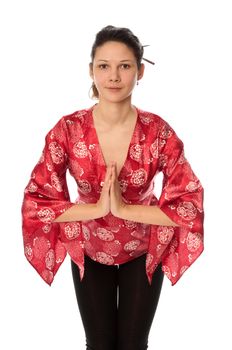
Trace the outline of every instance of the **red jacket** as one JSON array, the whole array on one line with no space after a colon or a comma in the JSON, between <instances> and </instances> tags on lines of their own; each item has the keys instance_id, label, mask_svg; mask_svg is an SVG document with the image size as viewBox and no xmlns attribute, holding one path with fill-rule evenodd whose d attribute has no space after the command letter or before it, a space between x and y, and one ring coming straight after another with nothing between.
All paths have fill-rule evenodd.
<instances>
[{"instance_id":1,"label":"red jacket","mask_svg":"<svg viewBox=\"0 0 232 350\"><path fill-rule=\"evenodd\" d=\"M163 270L174 286L184 272L199 256L203 250L203 188L184 155L183 144L174 131L163 119L156 115L137 108L137 122L130 143L126 160L118 177L124 201L131 204L157 205L180 227L169 227L139 223L120 219L110 213L104 217L94 220L60 223L53 222L60 214L73 205L70 201L66 180L66 170L70 172L77 184L78 196L76 203L96 203L99 198L102 184L105 177L106 167L93 123L92 106L61 118L48 134L42 156L32 172L30 180L26 188L22 207L23 225L23 234L25 253L28 260L50 286L57 271L65 258L67 251L79 268L81 281L84 275L84 254L101 263L111 265L121 264L147 252L146 265L146 273L150 284L153 272L161 261ZM162 172L164 176L161 196L158 200L153 192L155 176L158 172Z\"/></svg>"}]
</instances>

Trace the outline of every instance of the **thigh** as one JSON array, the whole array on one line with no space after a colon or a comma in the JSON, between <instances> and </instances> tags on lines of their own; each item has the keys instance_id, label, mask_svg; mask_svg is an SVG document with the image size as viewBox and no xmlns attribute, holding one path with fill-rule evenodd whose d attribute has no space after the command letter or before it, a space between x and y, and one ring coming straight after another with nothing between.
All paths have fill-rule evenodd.
<instances>
[{"instance_id":1,"label":"thigh","mask_svg":"<svg viewBox=\"0 0 232 350\"><path fill-rule=\"evenodd\" d=\"M80 281L79 270L78 266L72 261L71 262L74 285L79 309L85 331L88 349L99 349L103 350L114 349L114 345L116 337L117 317L117 266L109 266L93 261L92 259L85 255L85 273L82 281Z\"/></svg>"},{"instance_id":2,"label":"thigh","mask_svg":"<svg viewBox=\"0 0 232 350\"><path fill-rule=\"evenodd\" d=\"M158 266L153 275L152 284L150 285L147 279L145 265L146 267L146 254L145 254L131 261L119 266L118 274L119 284L119 298L118 321L118 337L119 345L118 349L122 350L126 349L141 350L147 349L148 337L157 306L161 290L164 275L162 271L161 265Z\"/></svg>"}]
</instances>

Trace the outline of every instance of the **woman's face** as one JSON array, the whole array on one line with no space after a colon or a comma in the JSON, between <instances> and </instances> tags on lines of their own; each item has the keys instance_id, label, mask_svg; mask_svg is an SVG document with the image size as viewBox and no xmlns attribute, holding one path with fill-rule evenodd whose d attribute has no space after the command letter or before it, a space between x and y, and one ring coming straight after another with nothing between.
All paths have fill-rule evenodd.
<instances>
[{"instance_id":1,"label":"woman's face","mask_svg":"<svg viewBox=\"0 0 232 350\"><path fill-rule=\"evenodd\" d=\"M132 50L123 43L113 41L109 41L96 49L95 56L92 64L90 64L90 75L94 82L99 94L99 100L102 99L113 102L119 102L124 100L131 96L134 87L137 81L142 78L144 70L144 65L142 64L140 69L138 70L136 59Z\"/></svg>"}]
</instances>

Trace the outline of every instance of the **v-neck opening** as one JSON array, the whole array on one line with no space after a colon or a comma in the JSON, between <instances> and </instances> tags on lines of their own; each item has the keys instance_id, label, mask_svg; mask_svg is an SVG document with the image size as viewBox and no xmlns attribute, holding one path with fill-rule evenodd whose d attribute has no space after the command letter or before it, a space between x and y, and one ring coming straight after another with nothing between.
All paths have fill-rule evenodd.
<instances>
[{"instance_id":1,"label":"v-neck opening","mask_svg":"<svg viewBox=\"0 0 232 350\"><path fill-rule=\"evenodd\" d=\"M128 160L129 154L130 149L134 141L136 132L137 131L139 115L139 109L135 106L133 105L136 110L137 115L136 116L136 120L132 134L129 145L127 150L125 159L120 171L118 174L118 178L120 178L122 173L124 170L126 166ZM101 160L104 165L105 169L105 173L106 172L107 166L99 139L96 128L95 127L93 113L93 108L98 104L94 104L93 106L89 108L90 115L91 119L91 126L94 131L94 133L95 141L99 148Z\"/></svg>"}]
</instances>

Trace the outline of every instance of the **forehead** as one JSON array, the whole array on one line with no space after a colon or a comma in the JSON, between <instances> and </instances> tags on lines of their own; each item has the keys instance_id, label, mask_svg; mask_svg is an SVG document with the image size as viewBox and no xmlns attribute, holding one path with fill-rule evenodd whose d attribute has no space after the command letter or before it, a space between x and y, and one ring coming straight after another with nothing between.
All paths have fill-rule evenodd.
<instances>
[{"instance_id":1,"label":"forehead","mask_svg":"<svg viewBox=\"0 0 232 350\"><path fill-rule=\"evenodd\" d=\"M109 41L98 47L97 48L95 54L95 60L128 60L134 60L137 58L135 58L133 50L125 44L120 42L113 41Z\"/></svg>"}]
</instances>

